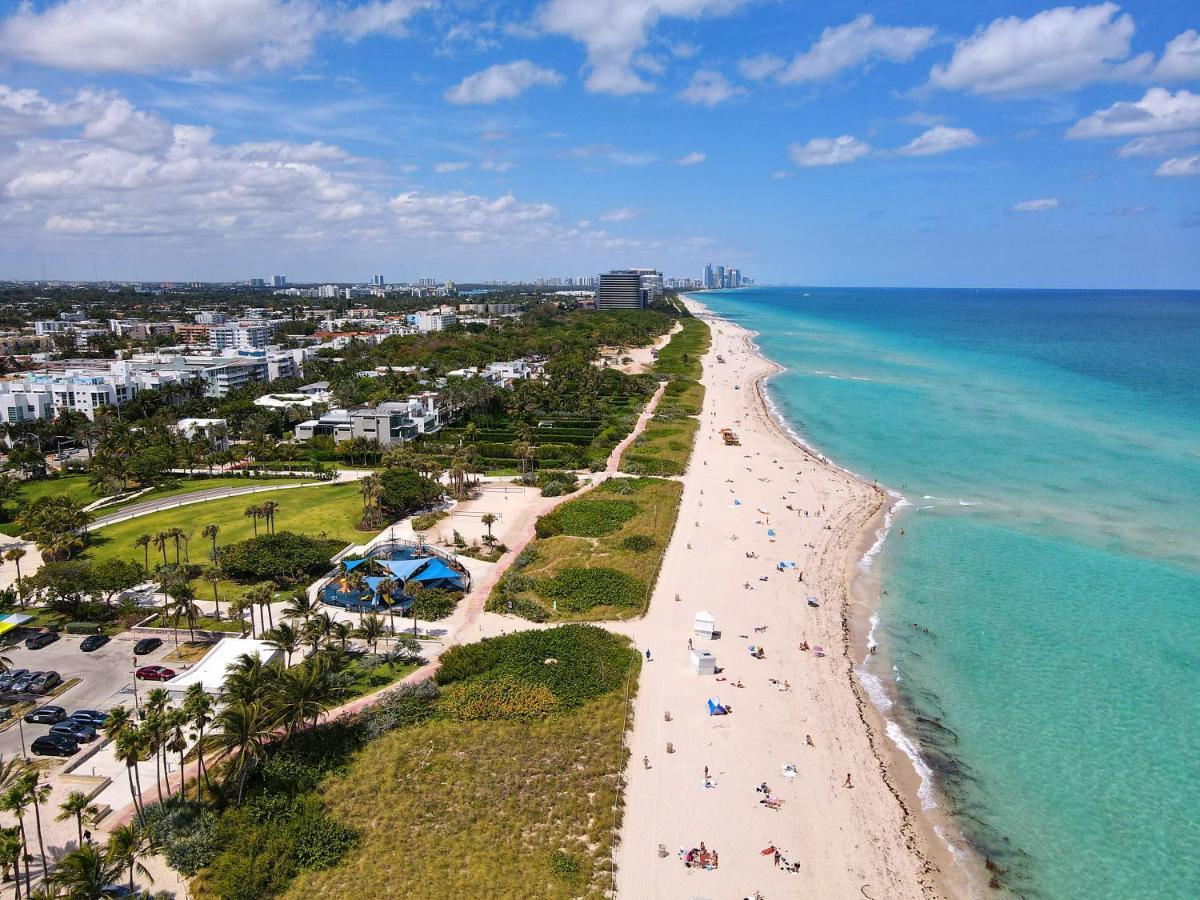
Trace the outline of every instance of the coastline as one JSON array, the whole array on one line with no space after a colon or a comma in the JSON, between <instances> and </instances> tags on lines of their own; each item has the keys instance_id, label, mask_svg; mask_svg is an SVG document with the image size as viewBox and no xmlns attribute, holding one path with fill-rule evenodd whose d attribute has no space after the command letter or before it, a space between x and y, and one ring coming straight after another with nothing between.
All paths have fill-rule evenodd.
<instances>
[{"instance_id":1,"label":"coastline","mask_svg":"<svg viewBox=\"0 0 1200 900\"><path fill-rule=\"evenodd\" d=\"M756 342L757 333L731 321L689 296L693 311L743 331L748 348L770 368L755 381L757 400L778 433L818 464L875 491L879 499L876 510L862 522L856 539L845 550L844 594L842 598L842 653L846 668L846 679L857 701L861 721L879 765L883 781L903 811L906 823L913 828L912 849L929 863L939 891L948 896L981 896L988 877L984 862L970 846L948 813L917 741L903 730L902 725L885 713L900 701L880 676L866 668L873 660L880 669L889 668L885 648L879 648L875 636L882 601L880 579L874 564L904 509L912 506L905 497L829 459L822 451L804 439L789 423L769 392L768 381L787 370L766 356Z\"/></svg>"},{"instance_id":2,"label":"coastline","mask_svg":"<svg viewBox=\"0 0 1200 900\"><path fill-rule=\"evenodd\" d=\"M713 326L713 345L705 359L706 399L675 535L667 552L656 595L646 618L623 629L655 660L643 667L629 745L634 763L625 780L625 820L617 856L617 891L633 896L752 895L923 897L948 896L942 875L951 861L919 816L882 739L884 723L857 682L853 649L861 641L848 577L878 536L876 523L893 505L884 490L835 465L780 423L762 386L781 369L758 351L750 332L687 297L690 308ZM688 669L692 616L701 609L714 613L721 638L710 646L722 671L714 681ZM673 852L703 841L721 854L718 871L686 869ZM739 711L728 719L702 714L705 698L716 696ZM797 868L789 874L759 856L765 846L777 847ZM762 809L756 789L764 779L784 809ZM743 446L731 448L716 438L719 427L735 427ZM767 661L748 660L745 645L762 641ZM797 565L803 578L793 578L780 557ZM732 499L730 512L711 511Z\"/></svg>"}]
</instances>

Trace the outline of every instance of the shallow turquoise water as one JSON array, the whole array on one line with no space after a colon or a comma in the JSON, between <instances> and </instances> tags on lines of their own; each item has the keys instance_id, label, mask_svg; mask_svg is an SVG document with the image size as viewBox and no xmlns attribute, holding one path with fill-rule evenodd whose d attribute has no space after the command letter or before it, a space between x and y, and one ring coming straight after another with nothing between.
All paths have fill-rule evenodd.
<instances>
[{"instance_id":1,"label":"shallow turquoise water","mask_svg":"<svg viewBox=\"0 0 1200 900\"><path fill-rule=\"evenodd\" d=\"M702 296L712 308L758 331L763 352L789 370L771 382L770 395L799 433L845 466L903 493L909 502L877 563L885 591L877 637L895 671L883 673L903 702L895 714L921 747L961 825L982 850L1011 870L1005 881L1023 893L1048 897L1200 897L1200 369L1200 293L760 289Z\"/></svg>"}]
</instances>

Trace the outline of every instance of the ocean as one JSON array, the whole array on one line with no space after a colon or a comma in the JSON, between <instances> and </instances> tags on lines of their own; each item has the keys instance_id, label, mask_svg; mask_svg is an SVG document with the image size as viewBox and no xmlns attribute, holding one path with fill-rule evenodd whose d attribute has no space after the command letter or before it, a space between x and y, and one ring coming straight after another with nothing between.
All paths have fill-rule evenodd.
<instances>
[{"instance_id":1,"label":"ocean","mask_svg":"<svg viewBox=\"0 0 1200 900\"><path fill-rule=\"evenodd\" d=\"M947 811L973 846L1003 870L1002 883L1023 896L1052 898L1200 898L1200 292L764 288L699 294L710 309L758 332L762 352L787 369L768 383L770 400L794 431L834 461L904 497L878 555L865 562L882 591L873 635L881 650L861 670L899 741L914 745L927 782L922 801Z\"/></svg>"}]
</instances>

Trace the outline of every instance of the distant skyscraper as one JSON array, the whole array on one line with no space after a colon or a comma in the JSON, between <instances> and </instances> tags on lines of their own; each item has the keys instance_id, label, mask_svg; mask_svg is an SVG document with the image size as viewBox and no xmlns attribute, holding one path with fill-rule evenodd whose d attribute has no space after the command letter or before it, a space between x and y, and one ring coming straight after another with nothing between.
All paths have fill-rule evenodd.
<instances>
[{"instance_id":1,"label":"distant skyscraper","mask_svg":"<svg viewBox=\"0 0 1200 900\"><path fill-rule=\"evenodd\" d=\"M265 287L265 280L262 278L251 278L249 281L249 286L252 288L261 288Z\"/></svg>"},{"instance_id":2,"label":"distant skyscraper","mask_svg":"<svg viewBox=\"0 0 1200 900\"><path fill-rule=\"evenodd\" d=\"M376 274L372 276L372 285L382 287L384 284L384 276L381 274Z\"/></svg>"},{"instance_id":3,"label":"distant skyscraper","mask_svg":"<svg viewBox=\"0 0 1200 900\"><path fill-rule=\"evenodd\" d=\"M702 280L702 284L705 289L709 289L713 287L714 276L712 264L706 264L703 271Z\"/></svg>"},{"instance_id":4,"label":"distant skyscraper","mask_svg":"<svg viewBox=\"0 0 1200 900\"><path fill-rule=\"evenodd\" d=\"M277 288L287 287L287 277L284 275L276 274L272 276L272 286Z\"/></svg>"},{"instance_id":5,"label":"distant skyscraper","mask_svg":"<svg viewBox=\"0 0 1200 900\"><path fill-rule=\"evenodd\" d=\"M736 288L741 286L741 274L739 269L735 268L731 268L727 270L728 272L728 287Z\"/></svg>"},{"instance_id":6,"label":"distant skyscraper","mask_svg":"<svg viewBox=\"0 0 1200 900\"><path fill-rule=\"evenodd\" d=\"M725 266L721 265L717 265L714 270L714 287L719 288L727 287Z\"/></svg>"},{"instance_id":7,"label":"distant skyscraper","mask_svg":"<svg viewBox=\"0 0 1200 900\"><path fill-rule=\"evenodd\" d=\"M595 296L596 310L613 309L640 309L645 307L645 296L642 286L643 275L638 271L620 270L600 275Z\"/></svg>"}]
</instances>

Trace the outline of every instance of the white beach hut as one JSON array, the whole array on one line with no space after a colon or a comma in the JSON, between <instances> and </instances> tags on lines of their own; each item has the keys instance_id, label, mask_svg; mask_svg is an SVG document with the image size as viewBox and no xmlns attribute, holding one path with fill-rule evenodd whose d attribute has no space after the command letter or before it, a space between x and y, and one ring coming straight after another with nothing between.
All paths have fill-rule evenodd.
<instances>
[{"instance_id":1,"label":"white beach hut","mask_svg":"<svg viewBox=\"0 0 1200 900\"><path fill-rule=\"evenodd\" d=\"M698 675L716 675L716 656L708 651L693 649L690 654L691 660L691 668Z\"/></svg>"},{"instance_id":2,"label":"white beach hut","mask_svg":"<svg viewBox=\"0 0 1200 900\"><path fill-rule=\"evenodd\" d=\"M696 614L694 621L694 636L708 639L712 639L714 635L715 625L715 617L710 613L706 611L701 611Z\"/></svg>"}]
</instances>

